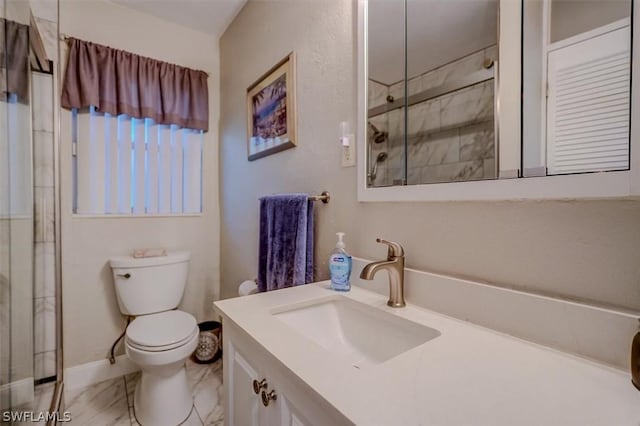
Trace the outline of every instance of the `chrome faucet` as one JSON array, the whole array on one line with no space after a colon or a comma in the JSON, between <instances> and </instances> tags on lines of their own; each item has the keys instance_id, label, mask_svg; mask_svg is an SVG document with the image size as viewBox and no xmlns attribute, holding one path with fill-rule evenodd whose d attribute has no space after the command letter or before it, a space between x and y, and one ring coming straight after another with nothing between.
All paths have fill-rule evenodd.
<instances>
[{"instance_id":1,"label":"chrome faucet","mask_svg":"<svg viewBox=\"0 0 640 426\"><path fill-rule=\"evenodd\" d=\"M404 307L406 304L404 298L404 249L400 244L377 238L376 242L388 245L388 252L386 260L369 263L363 269L359 277L368 280L372 280L377 272L382 269L386 269L389 274L389 281L390 293L387 305L393 307Z\"/></svg>"}]
</instances>

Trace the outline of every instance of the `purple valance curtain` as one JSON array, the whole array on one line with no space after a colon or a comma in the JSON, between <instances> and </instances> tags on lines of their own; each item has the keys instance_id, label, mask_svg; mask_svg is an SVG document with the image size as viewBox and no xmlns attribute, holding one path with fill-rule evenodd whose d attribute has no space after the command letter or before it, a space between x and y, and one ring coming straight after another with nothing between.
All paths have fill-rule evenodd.
<instances>
[{"instance_id":1,"label":"purple valance curtain","mask_svg":"<svg viewBox=\"0 0 640 426\"><path fill-rule=\"evenodd\" d=\"M10 94L16 95L18 102L29 104L29 80L30 76L29 59L29 26L0 18L0 100L7 100Z\"/></svg>"},{"instance_id":2,"label":"purple valance curtain","mask_svg":"<svg viewBox=\"0 0 640 426\"><path fill-rule=\"evenodd\" d=\"M187 128L208 131L209 107L207 73L136 55L128 52L69 37L69 53L62 93L62 106L68 109L79 108L87 108L92 105L100 112L115 115L125 114L135 118L149 118L160 124L172 124Z\"/></svg>"}]
</instances>

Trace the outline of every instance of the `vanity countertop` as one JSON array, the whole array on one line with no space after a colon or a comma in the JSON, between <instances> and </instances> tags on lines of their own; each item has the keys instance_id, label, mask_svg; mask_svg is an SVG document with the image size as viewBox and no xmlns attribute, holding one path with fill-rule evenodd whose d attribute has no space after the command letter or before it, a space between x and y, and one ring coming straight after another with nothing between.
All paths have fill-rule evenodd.
<instances>
[{"instance_id":1,"label":"vanity countertop","mask_svg":"<svg viewBox=\"0 0 640 426\"><path fill-rule=\"evenodd\" d=\"M337 294L329 289L328 281L313 284L214 302L214 307L224 318L238 326L348 419L356 424L369 425L612 425L640 425L640 393L632 385L628 373L506 335L409 304L404 308L389 308L385 296L356 287L340 295L438 330L440 336L376 366L360 370L344 363L273 316L273 311L285 306L308 302Z\"/></svg>"}]
</instances>

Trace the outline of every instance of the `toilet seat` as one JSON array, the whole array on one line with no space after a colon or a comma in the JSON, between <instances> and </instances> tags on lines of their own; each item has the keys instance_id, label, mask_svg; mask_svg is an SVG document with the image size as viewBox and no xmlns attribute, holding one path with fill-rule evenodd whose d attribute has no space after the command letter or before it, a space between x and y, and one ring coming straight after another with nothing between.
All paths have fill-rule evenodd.
<instances>
[{"instance_id":1,"label":"toilet seat","mask_svg":"<svg viewBox=\"0 0 640 426\"><path fill-rule=\"evenodd\" d=\"M180 347L192 340L199 331L196 319L191 315L185 312L176 310L172 310L138 317L131 322L126 331L126 340L127 344L134 348L145 351L154 352L166 351Z\"/></svg>"}]
</instances>

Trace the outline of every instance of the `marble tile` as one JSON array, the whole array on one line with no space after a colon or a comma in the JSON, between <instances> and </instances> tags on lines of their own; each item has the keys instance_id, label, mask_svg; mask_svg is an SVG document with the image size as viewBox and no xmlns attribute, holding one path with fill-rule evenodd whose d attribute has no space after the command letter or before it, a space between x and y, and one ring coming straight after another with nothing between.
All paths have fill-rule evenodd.
<instances>
[{"instance_id":1,"label":"marble tile","mask_svg":"<svg viewBox=\"0 0 640 426\"><path fill-rule=\"evenodd\" d=\"M56 347L56 329L55 308L56 300L53 296L34 299L34 353L39 353L49 351L55 351Z\"/></svg>"},{"instance_id":2,"label":"marble tile","mask_svg":"<svg viewBox=\"0 0 640 426\"><path fill-rule=\"evenodd\" d=\"M55 242L54 214L54 188L36 187L34 191L35 219L35 242Z\"/></svg>"},{"instance_id":3,"label":"marble tile","mask_svg":"<svg viewBox=\"0 0 640 426\"><path fill-rule=\"evenodd\" d=\"M495 160L494 158L484 159L483 170L484 168L483 178L486 179L496 179Z\"/></svg>"},{"instance_id":4,"label":"marble tile","mask_svg":"<svg viewBox=\"0 0 640 426\"><path fill-rule=\"evenodd\" d=\"M389 144L388 155L386 163L388 170L395 169L403 167L404 159L404 144L400 143Z\"/></svg>"},{"instance_id":5,"label":"marble tile","mask_svg":"<svg viewBox=\"0 0 640 426\"><path fill-rule=\"evenodd\" d=\"M475 162L461 162L441 165L429 166L422 168L422 174L421 178L423 183L432 183L451 182L482 179L484 170L483 167L483 161L482 160Z\"/></svg>"},{"instance_id":6,"label":"marble tile","mask_svg":"<svg viewBox=\"0 0 640 426\"><path fill-rule=\"evenodd\" d=\"M47 352L37 353L34 356L34 375L36 380L54 376L56 375L56 351L45 351Z\"/></svg>"},{"instance_id":7,"label":"marble tile","mask_svg":"<svg viewBox=\"0 0 640 426\"><path fill-rule=\"evenodd\" d=\"M13 408L13 411L31 411L35 413L43 413L49 411L55 388L55 383L53 382L48 383L35 386L34 391L34 399L30 402ZM15 422L11 425L18 426L32 425L35 423L29 422Z\"/></svg>"},{"instance_id":8,"label":"marble tile","mask_svg":"<svg viewBox=\"0 0 640 426\"><path fill-rule=\"evenodd\" d=\"M65 393L66 410L70 412L72 419L70 423L80 425L131 425L127 401L125 386L125 381L123 377L122 377L98 383L89 387L67 391Z\"/></svg>"},{"instance_id":9,"label":"marble tile","mask_svg":"<svg viewBox=\"0 0 640 426\"><path fill-rule=\"evenodd\" d=\"M188 418L178 426L203 426L203 423L198 414L195 408L193 408ZM134 414L132 409L131 411L131 426L140 426Z\"/></svg>"},{"instance_id":10,"label":"marble tile","mask_svg":"<svg viewBox=\"0 0 640 426\"><path fill-rule=\"evenodd\" d=\"M407 82L407 89L409 96L441 85L449 81L459 79L482 69L483 69L483 62L487 54L487 48L452 62L413 77Z\"/></svg>"},{"instance_id":11,"label":"marble tile","mask_svg":"<svg viewBox=\"0 0 640 426\"><path fill-rule=\"evenodd\" d=\"M445 65L440 69L445 73L444 82L447 82L453 80L457 80L461 78L483 69L484 56L485 56L484 49L464 57L454 62Z\"/></svg>"},{"instance_id":12,"label":"marble tile","mask_svg":"<svg viewBox=\"0 0 640 426\"><path fill-rule=\"evenodd\" d=\"M368 108L370 108L386 104L387 102L386 98L389 92L389 88L385 85L374 81L369 79L368 84Z\"/></svg>"},{"instance_id":13,"label":"marble tile","mask_svg":"<svg viewBox=\"0 0 640 426\"><path fill-rule=\"evenodd\" d=\"M397 109L389 112L388 113L387 123L389 135L389 140L394 139L401 138L404 134L404 113L401 109Z\"/></svg>"},{"instance_id":14,"label":"marble tile","mask_svg":"<svg viewBox=\"0 0 640 426\"><path fill-rule=\"evenodd\" d=\"M34 259L34 298L49 297L55 297L55 243L51 242L35 242Z\"/></svg>"},{"instance_id":15,"label":"marble tile","mask_svg":"<svg viewBox=\"0 0 640 426\"><path fill-rule=\"evenodd\" d=\"M180 426L203 426L203 421L200 417L198 412L197 411L194 406L190 415Z\"/></svg>"},{"instance_id":16,"label":"marble tile","mask_svg":"<svg viewBox=\"0 0 640 426\"><path fill-rule=\"evenodd\" d=\"M439 99L435 99L433 100L414 105L408 108L408 117L407 132L409 136L413 136L422 133L434 131L438 130L441 126L441 104Z\"/></svg>"},{"instance_id":17,"label":"marble tile","mask_svg":"<svg viewBox=\"0 0 640 426\"><path fill-rule=\"evenodd\" d=\"M194 409L191 415L183 425L207 425L222 424L223 420L223 409L222 396L223 392L222 383L222 364L221 360L211 364L197 364L189 359L186 364L187 368L187 377L193 393L194 401ZM135 388L140 379L141 373L137 372L124 376L127 402L131 412L132 424L136 424L133 409Z\"/></svg>"},{"instance_id":18,"label":"marble tile","mask_svg":"<svg viewBox=\"0 0 640 426\"><path fill-rule=\"evenodd\" d=\"M195 364L192 360L187 361L187 372L194 397L194 405L197 411L205 425L210 425L220 423L224 419L223 407L222 362L218 361L212 364L202 365Z\"/></svg>"},{"instance_id":19,"label":"marble tile","mask_svg":"<svg viewBox=\"0 0 640 426\"><path fill-rule=\"evenodd\" d=\"M493 117L494 112L493 97L493 82L487 82L441 97L441 127L454 126L461 126Z\"/></svg>"},{"instance_id":20,"label":"marble tile","mask_svg":"<svg viewBox=\"0 0 640 426\"><path fill-rule=\"evenodd\" d=\"M386 185L400 185L402 184L402 180L404 177L404 169L401 167L392 167L388 169L387 180Z\"/></svg>"},{"instance_id":21,"label":"marble tile","mask_svg":"<svg viewBox=\"0 0 640 426\"><path fill-rule=\"evenodd\" d=\"M420 167L410 167L407 172L407 184L410 185L421 184L422 182L421 178L422 172L422 168Z\"/></svg>"},{"instance_id":22,"label":"marble tile","mask_svg":"<svg viewBox=\"0 0 640 426\"><path fill-rule=\"evenodd\" d=\"M141 373L140 371L133 373L124 376L128 406L133 408L134 402L134 396L135 388L140 379Z\"/></svg>"},{"instance_id":23,"label":"marble tile","mask_svg":"<svg viewBox=\"0 0 640 426\"><path fill-rule=\"evenodd\" d=\"M457 128L448 131L411 139L408 144L408 163L410 168L459 162L460 142Z\"/></svg>"},{"instance_id":24,"label":"marble tile","mask_svg":"<svg viewBox=\"0 0 640 426\"><path fill-rule=\"evenodd\" d=\"M396 100L401 98L404 97L404 84L401 80L400 82L393 84L389 86L389 95L396 99Z\"/></svg>"},{"instance_id":25,"label":"marble tile","mask_svg":"<svg viewBox=\"0 0 640 426\"><path fill-rule=\"evenodd\" d=\"M453 181L461 181L478 180L483 178L484 172L484 160L476 160L471 162L461 163L456 164L462 166L458 173L454 176Z\"/></svg>"},{"instance_id":26,"label":"marble tile","mask_svg":"<svg viewBox=\"0 0 640 426\"><path fill-rule=\"evenodd\" d=\"M57 23L53 20L42 18L36 17L36 24L40 33L45 49L48 59L55 62L57 59L57 43L58 39L57 34Z\"/></svg>"},{"instance_id":27,"label":"marble tile","mask_svg":"<svg viewBox=\"0 0 640 426\"><path fill-rule=\"evenodd\" d=\"M53 119L53 80L51 75L36 73L32 73L32 89L33 93L32 108L32 129L36 131L54 132Z\"/></svg>"},{"instance_id":28,"label":"marble tile","mask_svg":"<svg viewBox=\"0 0 640 426\"><path fill-rule=\"evenodd\" d=\"M496 44L485 49L484 50L484 58L487 59L497 60L498 58L498 48Z\"/></svg>"},{"instance_id":29,"label":"marble tile","mask_svg":"<svg viewBox=\"0 0 640 426\"><path fill-rule=\"evenodd\" d=\"M460 129L460 161L468 161L491 158L494 158L494 145L495 141L494 132L494 123L492 120L487 122L469 126Z\"/></svg>"},{"instance_id":30,"label":"marble tile","mask_svg":"<svg viewBox=\"0 0 640 426\"><path fill-rule=\"evenodd\" d=\"M54 168L53 145L54 136L52 132L38 131L34 131L33 136L34 175L34 186L43 187L54 187Z\"/></svg>"}]
</instances>

